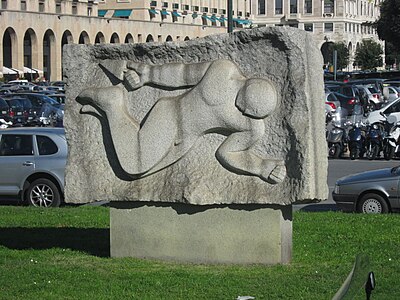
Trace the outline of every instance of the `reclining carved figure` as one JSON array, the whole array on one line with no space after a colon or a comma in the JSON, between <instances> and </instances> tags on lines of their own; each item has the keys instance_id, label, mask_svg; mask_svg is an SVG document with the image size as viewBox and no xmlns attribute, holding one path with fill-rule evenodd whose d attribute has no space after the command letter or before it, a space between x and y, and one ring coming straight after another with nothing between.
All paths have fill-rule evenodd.
<instances>
[{"instance_id":1,"label":"reclining carved figure","mask_svg":"<svg viewBox=\"0 0 400 300\"><path fill-rule=\"evenodd\" d=\"M134 180L153 174L173 164L183 157L195 144L200 137L209 133L218 133L227 137L216 151L216 157L223 167L235 174L256 176L269 183L280 183L287 176L284 161L258 155L249 150L265 133L264 119L276 109L278 102L277 92L273 84L269 80L257 78L246 78L232 61L226 60L217 61L193 64L171 63L160 65L149 65L128 61L117 71L110 71L107 60L101 65L102 69L112 73L120 81L116 85L103 88L89 88L82 91L76 100L82 104L89 105L104 112L109 124L112 139L120 164L126 173ZM139 89L146 85L165 90L184 90L180 96L159 98L141 124L129 114L124 93Z\"/></svg>"}]
</instances>

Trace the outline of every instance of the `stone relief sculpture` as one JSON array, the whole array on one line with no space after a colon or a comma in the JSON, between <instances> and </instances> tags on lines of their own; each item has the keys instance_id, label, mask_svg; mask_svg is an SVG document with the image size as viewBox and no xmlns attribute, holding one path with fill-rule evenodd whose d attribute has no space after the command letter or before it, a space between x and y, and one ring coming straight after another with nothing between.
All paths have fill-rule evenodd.
<instances>
[{"instance_id":1,"label":"stone relief sculpture","mask_svg":"<svg viewBox=\"0 0 400 300\"><path fill-rule=\"evenodd\" d=\"M169 63L161 65L152 65L126 61L119 62L107 61L100 63L100 67L114 77L116 84L109 87L84 89L76 100L83 105L89 105L103 112L107 118L116 154L122 168L134 180L153 174L175 163L187 153L201 136L211 133L217 133L227 137L215 152L216 158L225 169L241 175L257 176L268 183L274 184L282 182L286 175L286 169L284 161L269 157L261 157L248 149L265 134L265 118L275 111L278 103L278 97L276 89L271 81L260 78L246 78L239 69L236 64L229 60L218 60L210 62L188 64L178 63ZM183 90L182 94L172 97L159 98L140 124L128 111L125 93L134 91L144 86L149 86L165 90Z\"/></svg>"}]
</instances>

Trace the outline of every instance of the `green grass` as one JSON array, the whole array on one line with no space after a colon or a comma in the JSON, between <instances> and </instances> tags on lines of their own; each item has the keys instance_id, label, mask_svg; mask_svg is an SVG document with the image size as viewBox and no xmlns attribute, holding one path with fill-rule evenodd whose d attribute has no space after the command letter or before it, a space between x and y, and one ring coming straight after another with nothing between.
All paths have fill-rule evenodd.
<instances>
[{"instance_id":1,"label":"green grass","mask_svg":"<svg viewBox=\"0 0 400 300\"><path fill-rule=\"evenodd\" d=\"M377 215L345 214L337 212L309 213L296 211L293 222L293 259L290 265L265 266L197 265L143 260L131 258L109 258L109 209L105 207L66 207L58 209L43 209L3 206L0 210L0 299L235 299L239 295L250 295L260 299L331 299L351 270L356 254L366 253L371 260L370 269L375 273L377 285L371 299L400 299L400 286L398 282L400 238L400 215ZM365 299L364 292L360 291L358 299Z\"/></svg>"}]
</instances>

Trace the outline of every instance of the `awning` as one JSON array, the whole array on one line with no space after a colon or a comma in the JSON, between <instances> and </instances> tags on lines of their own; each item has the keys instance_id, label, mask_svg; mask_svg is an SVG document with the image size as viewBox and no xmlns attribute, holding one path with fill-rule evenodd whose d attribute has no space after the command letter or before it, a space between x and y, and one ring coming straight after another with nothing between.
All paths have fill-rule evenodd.
<instances>
[{"instance_id":1,"label":"awning","mask_svg":"<svg viewBox=\"0 0 400 300\"><path fill-rule=\"evenodd\" d=\"M152 14L158 14L158 12L154 9L149 9L148 11Z\"/></svg>"},{"instance_id":2,"label":"awning","mask_svg":"<svg viewBox=\"0 0 400 300\"><path fill-rule=\"evenodd\" d=\"M169 13L165 10L161 10L160 13L161 11L161 15L169 15Z\"/></svg>"},{"instance_id":3,"label":"awning","mask_svg":"<svg viewBox=\"0 0 400 300\"><path fill-rule=\"evenodd\" d=\"M177 17L181 17L181 16L177 11L173 11L172 14L172 15Z\"/></svg>"},{"instance_id":4,"label":"awning","mask_svg":"<svg viewBox=\"0 0 400 300\"><path fill-rule=\"evenodd\" d=\"M2 71L3 74L6 75L15 75L19 74L19 72L13 69L3 66Z\"/></svg>"},{"instance_id":5,"label":"awning","mask_svg":"<svg viewBox=\"0 0 400 300\"><path fill-rule=\"evenodd\" d=\"M35 70L28 67L25 67L24 65L24 73L33 74L37 74L39 73Z\"/></svg>"},{"instance_id":6,"label":"awning","mask_svg":"<svg viewBox=\"0 0 400 300\"><path fill-rule=\"evenodd\" d=\"M115 10L113 16L114 17L129 17L131 14L132 10L131 9L128 9L124 10Z\"/></svg>"},{"instance_id":7,"label":"awning","mask_svg":"<svg viewBox=\"0 0 400 300\"><path fill-rule=\"evenodd\" d=\"M216 22L216 18L214 17L215 18L211 17L210 17L206 15L202 15L202 18L209 20L213 22Z\"/></svg>"},{"instance_id":8,"label":"awning","mask_svg":"<svg viewBox=\"0 0 400 300\"><path fill-rule=\"evenodd\" d=\"M246 19L233 19L233 21L239 24L247 25L252 23L250 20Z\"/></svg>"},{"instance_id":9,"label":"awning","mask_svg":"<svg viewBox=\"0 0 400 300\"><path fill-rule=\"evenodd\" d=\"M106 14L108 10L98 10L98 17L104 17Z\"/></svg>"}]
</instances>

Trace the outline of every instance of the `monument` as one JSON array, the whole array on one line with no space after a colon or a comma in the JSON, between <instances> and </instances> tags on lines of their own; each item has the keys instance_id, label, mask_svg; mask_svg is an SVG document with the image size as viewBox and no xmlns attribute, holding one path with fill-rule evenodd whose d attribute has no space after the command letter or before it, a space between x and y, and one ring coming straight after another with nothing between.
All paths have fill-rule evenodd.
<instances>
[{"instance_id":1,"label":"monument","mask_svg":"<svg viewBox=\"0 0 400 300\"><path fill-rule=\"evenodd\" d=\"M309 33L291 28L261 28L213 36L185 42L112 45L66 45L64 52L64 73L67 84L67 98L65 122L69 151L66 176L65 202L81 203L104 200L111 201L111 256L128 256L196 262L237 263L289 263L291 256L292 204L320 201L327 198L327 164L324 125L322 58Z\"/></svg>"}]
</instances>

